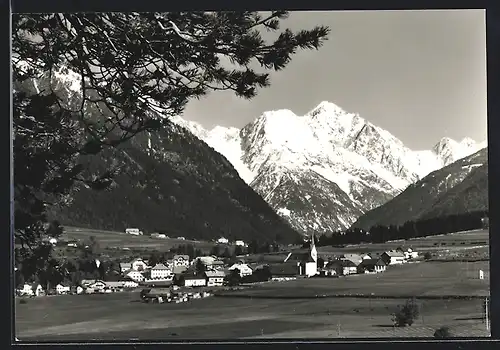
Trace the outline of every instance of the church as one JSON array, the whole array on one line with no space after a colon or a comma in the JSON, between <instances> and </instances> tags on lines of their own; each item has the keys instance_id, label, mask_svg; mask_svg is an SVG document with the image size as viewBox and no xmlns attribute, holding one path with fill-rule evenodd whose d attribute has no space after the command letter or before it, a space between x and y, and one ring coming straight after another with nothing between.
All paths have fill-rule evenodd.
<instances>
[{"instance_id":1,"label":"church","mask_svg":"<svg viewBox=\"0 0 500 350\"><path fill-rule=\"evenodd\" d=\"M313 276L318 274L318 270L317 259L318 261L316 246L315 248L314 234L311 234L311 240L310 247L308 252L290 252L284 261L285 263L290 262L296 262L298 269L298 274L309 277Z\"/></svg>"}]
</instances>

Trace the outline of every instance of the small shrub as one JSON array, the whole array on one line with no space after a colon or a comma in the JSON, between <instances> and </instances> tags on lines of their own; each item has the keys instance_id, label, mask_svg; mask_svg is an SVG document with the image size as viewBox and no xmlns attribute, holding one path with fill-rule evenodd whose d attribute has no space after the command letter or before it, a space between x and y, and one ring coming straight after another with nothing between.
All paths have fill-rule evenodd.
<instances>
[{"instance_id":1,"label":"small shrub","mask_svg":"<svg viewBox=\"0 0 500 350\"><path fill-rule=\"evenodd\" d=\"M436 338L443 339L452 337L452 335L448 326L442 326L435 331L434 336Z\"/></svg>"},{"instance_id":2,"label":"small shrub","mask_svg":"<svg viewBox=\"0 0 500 350\"><path fill-rule=\"evenodd\" d=\"M404 327L412 325L419 315L419 308L416 302L415 298L407 300L407 301L393 316L393 321L396 327Z\"/></svg>"},{"instance_id":3,"label":"small shrub","mask_svg":"<svg viewBox=\"0 0 500 350\"><path fill-rule=\"evenodd\" d=\"M19 304L26 304L28 301L25 299L20 299Z\"/></svg>"},{"instance_id":4,"label":"small shrub","mask_svg":"<svg viewBox=\"0 0 500 350\"><path fill-rule=\"evenodd\" d=\"M426 252L424 255L424 259L426 260L430 260L432 258L432 254L430 252Z\"/></svg>"}]
</instances>

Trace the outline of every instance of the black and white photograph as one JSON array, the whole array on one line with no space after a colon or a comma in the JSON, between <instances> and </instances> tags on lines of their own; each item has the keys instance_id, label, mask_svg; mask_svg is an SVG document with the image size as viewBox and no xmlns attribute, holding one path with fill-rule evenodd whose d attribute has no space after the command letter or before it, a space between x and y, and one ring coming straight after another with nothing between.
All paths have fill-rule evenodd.
<instances>
[{"instance_id":1,"label":"black and white photograph","mask_svg":"<svg viewBox=\"0 0 500 350\"><path fill-rule=\"evenodd\" d=\"M84 342L89 341L157 341L317 339L448 339L468 337L491 337L488 185L486 37L485 10L479 10L168 12L25 13L12 15L11 50L12 87L13 227L14 320L16 341Z\"/></svg>"}]
</instances>

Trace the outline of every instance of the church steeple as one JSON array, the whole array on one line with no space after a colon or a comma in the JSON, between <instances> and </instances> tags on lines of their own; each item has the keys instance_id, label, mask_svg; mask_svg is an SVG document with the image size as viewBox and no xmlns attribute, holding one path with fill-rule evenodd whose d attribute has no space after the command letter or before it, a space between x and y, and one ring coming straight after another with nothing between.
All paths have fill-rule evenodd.
<instances>
[{"instance_id":1,"label":"church steeple","mask_svg":"<svg viewBox=\"0 0 500 350\"><path fill-rule=\"evenodd\" d=\"M310 250L310 254L312 258L316 263L317 261L317 251L315 245L314 237L314 233L312 233L311 238Z\"/></svg>"}]
</instances>

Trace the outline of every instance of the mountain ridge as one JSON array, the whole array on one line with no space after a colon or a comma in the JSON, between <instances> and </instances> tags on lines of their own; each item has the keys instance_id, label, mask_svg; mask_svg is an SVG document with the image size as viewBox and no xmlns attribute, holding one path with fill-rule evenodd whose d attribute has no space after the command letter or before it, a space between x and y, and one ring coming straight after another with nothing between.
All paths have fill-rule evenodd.
<instances>
[{"instance_id":1,"label":"mountain ridge","mask_svg":"<svg viewBox=\"0 0 500 350\"><path fill-rule=\"evenodd\" d=\"M324 101L302 116L296 115L293 111L286 109L265 112L240 129L217 126L207 131L198 123L175 117L173 121L184 126L228 159L233 165L242 179L258 192L263 198L272 199L271 206L279 213L293 213L292 209L283 207L283 198L279 199L276 190L270 195L272 179L288 175L294 185L296 197L305 195L297 187L303 176L314 178L320 175L319 181L333 192L343 191L347 196L341 196L340 204L324 198L317 187L313 193L307 193L311 197L321 197L324 205L340 216L336 219L325 216L319 228L316 219L309 227L305 226L306 218L298 219L297 215L281 215L294 222L293 226L303 232L310 230L320 233L334 229L345 229L357 219L353 212L367 212L393 198L409 186L430 173L478 150L486 142L478 143L467 137L459 142L445 136L429 150L411 150L400 140L389 132L364 119L355 113L350 113L333 103ZM282 196L297 203L301 198L293 198L289 188ZM357 209L338 210L333 208L333 204L340 207ZM332 227L332 220L337 223Z\"/></svg>"}]
</instances>

